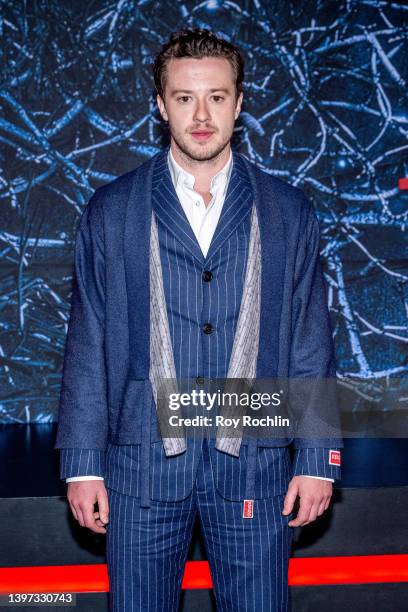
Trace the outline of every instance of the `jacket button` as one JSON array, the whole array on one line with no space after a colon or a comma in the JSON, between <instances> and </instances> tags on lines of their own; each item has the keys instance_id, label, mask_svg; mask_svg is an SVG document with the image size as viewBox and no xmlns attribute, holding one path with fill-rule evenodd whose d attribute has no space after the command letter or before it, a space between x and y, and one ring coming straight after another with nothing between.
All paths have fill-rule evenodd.
<instances>
[{"instance_id":1,"label":"jacket button","mask_svg":"<svg viewBox=\"0 0 408 612\"><path fill-rule=\"evenodd\" d=\"M206 282L207 282L211 281L212 277L213 276L211 271L207 270L205 270L202 275L203 280Z\"/></svg>"},{"instance_id":2,"label":"jacket button","mask_svg":"<svg viewBox=\"0 0 408 612\"><path fill-rule=\"evenodd\" d=\"M207 324L204 324L203 329L204 333L209 334L211 334L213 330L213 326L209 323L205 323Z\"/></svg>"},{"instance_id":3,"label":"jacket button","mask_svg":"<svg viewBox=\"0 0 408 612\"><path fill-rule=\"evenodd\" d=\"M203 385L204 383L204 378L200 376L196 377L196 383L199 385Z\"/></svg>"}]
</instances>

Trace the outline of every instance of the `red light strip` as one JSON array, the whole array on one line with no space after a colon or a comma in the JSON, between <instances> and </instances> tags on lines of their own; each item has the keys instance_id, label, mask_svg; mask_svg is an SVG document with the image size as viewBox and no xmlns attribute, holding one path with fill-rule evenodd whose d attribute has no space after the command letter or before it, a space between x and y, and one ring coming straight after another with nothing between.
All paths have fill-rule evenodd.
<instances>
[{"instance_id":1,"label":"red light strip","mask_svg":"<svg viewBox=\"0 0 408 612\"><path fill-rule=\"evenodd\" d=\"M289 585L294 586L309 586L314 585L388 583L408 582L408 554L406 555L385 555L306 558L294 558L289 561ZM53 593L74 592L78 593L95 592L107 592L109 588L109 580L106 564L89 565L43 566L11 568L0 568L0 594L44 592ZM183 589L208 589L213 588L208 561L189 561L186 565L182 586Z\"/></svg>"},{"instance_id":2,"label":"red light strip","mask_svg":"<svg viewBox=\"0 0 408 612\"><path fill-rule=\"evenodd\" d=\"M398 188L401 190L407 190L408 188L408 178L400 178L398 181Z\"/></svg>"},{"instance_id":3,"label":"red light strip","mask_svg":"<svg viewBox=\"0 0 408 612\"><path fill-rule=\"evenodd\" d=\"M385 555L334 557L300 558L290 559L289 572L289 585L294 586L325 585L334 584L357 584L399 582L408 582L408 554L406 555Z\"/></svg>"},{"instance_id":4,"label":"red light strip","mask_svg":"<svg viewBox=\"0 0 408 612\"><path fill-rule=\"evenodd\" d=\"M15 593L55 593L74 592L78 593L85 592L107 592L109 588L109 582L106 564L97 564L93 565L40 566L29 567L0 568L0 594Z\"/></svg>"},{"instance_id":5,"label":"red light strip","mask_svg":"<svg viewBox=\"0 0 408 612\"><path fill-rule=\"evenodd\" d=\"M191 561L186 563L182 585L182 589L210 589L213 587L211 575L208 561Z\"/></svg>"}]
</instances>

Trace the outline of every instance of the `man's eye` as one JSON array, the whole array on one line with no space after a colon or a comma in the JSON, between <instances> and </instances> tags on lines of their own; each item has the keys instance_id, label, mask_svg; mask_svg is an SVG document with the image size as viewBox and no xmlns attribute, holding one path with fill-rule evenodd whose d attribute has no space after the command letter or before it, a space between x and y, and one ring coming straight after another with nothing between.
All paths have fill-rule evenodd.
<instances>
[{"instance_id":1,"label":"man's eye","mask_svg":"<svg viewBox=\"0 0 408 612\"><path fill-rule=\"evenodd\" d=\"M179 101L185 102L188 101L189 97L190 96L182 96L176 99Z\"/></svg>"},{"instance_id":2,"label":"man's eye","mask_svg":"<svg viewBox=\"0 0 408 612\"><path fill-rule=\"evenodd\" d=\"M216 95L212 97L214 98L213 99L217 102L220 100L221 100L225 99L221 96Z\"/></svg>"}]
</instances>

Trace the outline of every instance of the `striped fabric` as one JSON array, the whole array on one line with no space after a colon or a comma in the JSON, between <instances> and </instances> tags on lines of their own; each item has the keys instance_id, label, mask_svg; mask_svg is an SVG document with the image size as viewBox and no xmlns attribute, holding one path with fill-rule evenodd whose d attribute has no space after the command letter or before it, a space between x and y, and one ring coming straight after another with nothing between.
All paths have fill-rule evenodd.
<instances>
[{"instance_id":1,"label":"striped fabric","mask_svg":"<svg viewBox=\"0 0 408 612\"><path fill-rule=\"evenodd\" d=\"M92 475L102 477L105 475L106 457L106 453L103 451L95 449L61 449L60 453L60 476L62 479L72 477L87 475Z\"/></svg>"},{"instance_id":2,"label":"striped fabric","mask_svg":"<svg viewBox=\"0 0 408 612\"><path fill-rule=\"evenodd\" d=\"M167 162L167 153L163 152L156 164L153 179L153 200L154 218L157 224L152 225L152 238L160 242L160 263L152 257L151 275L159 279L159 288L163 287L167 308L167 320L159 306L163 296L155 297L153 315L156 319L155 329L161 333L153 336L153 355L161 354L166 360L152 359L151 370L152 381L165 377L175 370L178 378L192 378L199 376L218 378L243 375L252 376L251 358L241 363L238 356L244 353L246 338L257 340L257 334L247 333L256 328L257 319L244 319L256 315L257 309L246 310L241 303L252 296L251 290L260 280L253 272L248 274L247 266L249 249L258 246L249 262L259 261L259 247L254 240L258 231L255 214L252 218L254 229L251 233L252 190L242 158L234 152L233 171L219 222L206 258L202 253L173 186ZM89 466L101 464L100 451L87 450L87 457L94 453L94 458L85 459L84 450L61 449L61 478L92 474L99 476L102 472L92 472ZM199 441L191 440L186 454L174 463L174 478L178 472L178 464L186 463L188 472L180 475L183 487L176 483L174 495L178 499L184 495L192 484L199 454ZM308 461L304 449L295 449L296 469L310 475L340 478L340 468L325 463ZM215 321L215 332L210 335L203 334L202 323ZM203 282L201 276L203 270L211 270L215 276L211 282ZM237 335L238 317L241 317L243 334ZM171 351L166 340L166 330L170 331ZM151 462L162 461L155 451ZM170 477L168 461L165 470L158 470ZM236 443L237 439L225 438L228 443ZM252 449L252 464L256 460ZM110 479L109 467L105 478ZM226 461L220 453L219 461ZM117 448L110 457L120 452ZM254 352L250 347L249 354L253 356ZM151 469L157 471L157 467L153 464ZM107 447L114 451L114 444ZM244 279L247 284L244 294ZM222 448L218 440L217 448ZM128 457L123 456L124 464Z\"/></svg>"},{"instance_id":3,"label":"striped fabric","mask_svg":"<svg viewBox=\"0 0 408 612\"><path fill-rule=\"evenodd\" d=\"M328 448L296 449L292 466L286 448L273 448L259 447L257 472L260 490L257 497L264 497L277 494L276 490L286 490L288 482L295 475L313 475L336 480L341 480L341 467L328 464ZM124 447L126 465L118 471L118 463L120 459L119 446L110 445L107 453L94 449L64 449L61 454L60 477L64 478L88 475L102 477L106 475L106 465L111 474L108 478L116 490L135 496L140 496L138 479L134 477L134 470L139 471L140 459L140 445L130 445ZM232 498L227 489L238 491L237 495L241 499L243 494L244 472L242 468L236 471L239 478L234 477L234 459L225 454L218 457L216 478L218 490L226 497ZM160 499L164 496L162 480L169 482L168 475L163 476L163 470L153 467L153 484L152 499ZM179 482L188 484L182 495L187 495L195 472L190 473L190 480L184 477L188 474L187 463L188 455L183 455L179 460L180 473ZM160 444L156 442L154 456L156 462L161 459ZM247 448L243 445L241 459L246 459ZM275 457L273 461L267 459L268 454ZM175 489L178 490L176 478Z\"/></svg>"},{"instance_id":4,"label":"striped fabric","mask_svg":"<svg viewBox=\"0 0 408 612\"><path fill-rule=\"evenodd\" d=\"M183 379L199 376L211 378L226 378L237 325L244 284L250 237L250 217L253 201L253 192L242 160L235 154L230 181L219 221L206 257L205 258L174 190L165 154L157 162L153 178L152 205L158 224L161 262L169 326L177 377ZM213 279L208 282L203 281L202 274L205 270L213 272ZM203 334L204 323L211 323L215 330L210 334Z\"/></svg>"},{"instance_id":5,"label":"striped fabric","mask_svg":"<svg viewBox=\"0 0 408 612\"><path fill-rule=\"evenodd\" d=\"M162 442L156 442L151 445L151 483L150 496L152 500L163 501L180 501L188 496L194 484L197 468L196 455L201 456L202 441L188 440L188 452L166 460L163 456ZM287 490L292 474L292 469L288 447L277 448L259 447L256 454L256 474L254 498L259 499L280 495ZM109 445L106 458L107 465L105 479L107 486L124 494L140 497L140 482L141 460L140 445ZM242 501L245 496L248 450L247 444L242 446L239 458L218 451L214 445L214 440L208 440L215 469L214 478L217 490L225 499Z\"/></svg>"},{"instance_id":6,"label":"striped fabric","mask_svg":"<svg viewBox=\"0 0 408 612\"><path fill-rule=\"evenodd\" d=\"M292 474L293 476L302 475L316 475L337 480L341 479L341 467L329 463L329 448L303 448L295 450L295 455L293 463ZM341 449L335 448L331 450L339 450Z\"/></svg>"},{"instance_id":7,"label":"striped fabric","mask_svg":"<svg viewBox=\"0 0 408 612\"><path fill-rule=\"evenodd\" d=\"M200 520L213 579L218 611L284 612L289 609L287 570L293 531L287 524L292 516L282 516L283 499L293 473L339 478L340 469L328 465L323 449L295 449L295 463L291 465L289 448L260 446L247 439L233 452L222 452L214 439L187 438L185 452L175 454L171 439L166 450L157 434L157 416L154 402L144 406L142 444L108 444L104 466L101 451L62 449L61 477L91 474L104 476L110 502L110 520L107 532L107 551L112 611L146 610L177 612L181 581L195 517ZM158 249L153 251L151 274L155 275L155 288L165 296L166 312L161 311L163 296L157 295L152 320L161 334L154 336L150 374L153 386L166 372L174 371L178 379L225 378L233 372L236 377L255 377L254 366L258 346L257 319L259 315L257 266L260 244L252 190L242 158L234 152L232 173L220 219L205 258L174 190L164 150L157 160L153 173L152 202L155 223L152 227L152 237ZM254 499L253 519L243 519L243 499ZM211 334L204 333L206 323L212 325ZM210 280L205 280L204 271L212 273Z\"/></svg>"},{"instance_id":8,"label":"striped fabric","mask_svg":"<svg viewBox=\"0 0 408 612\"><path fill-rule=\"evenodd\" d=\"M243 328L247 318L241 316L240 334L237 330L250 246L254 244L254 234L251 230L251 213L253 209L253 194L243 161L238 157L234 160L230 181L218 224L206 258L202 253L190 224L176 194L168 166L167 155L163 155L156 164L152 188L152 205L160 252L160 267L155 259L156 231L153 223L151 276L155 310L152 317L152 335L151 364L152 388L161 379L171 376L173 366L178 379L194 379L198 376L206 378L223 378L227 376L234 340L249 332ZM150 497L146 494L140 502L147 507L155 495L163 495L162 499L182 499L191 490L201 451L202 440L193 437L188 440L186 452L167 462L160 442L151 447L149 461L142 460L143 444L139 455L141 480L145 483L149 475ZM129 459L124 446L112 450L112 456L121 456L123 467ZM174 447L183 440L167 439L166 457L174 453ZM107 486L111 486L113 475L109 461L106 476ZM204 281L202 275L205 270L212 272L214 278L209 282ZM210 334L205 334L202 327L210 322L215 330ZM164 291L166 313L161 313L162 291ZM236 350L234 363L239 364L241 356ZM247 311L250 298L247 294L245 302ZM254 362L254 350L247 356ZM171 340L171 350L167 339L168 332ZM145 492L147 485L140 483ZM250 278L254 275L251 267Z\"/></svg>"},{"instance_id":9,"label":"striped fabric","mask_svg":"<svg viewBox=\"0 0 408 612\"><path fill-rule=\"evenodd\" d=\"M201 524L219 612L286 612L291 609L288 585L288 567L293 531L288 525L294 514L282 516L283 494L254 501L254 518L245 520L242 515L242 503L224 500L217 491L214 475L217 471L206 439L203 445L193 489L186 499L178 502L152 502L149 511L141 509L136 498L109 488L110 520L107 530L107 556L110 585L110 608L112 612L127 612L138 610L161 612L176 612L178 608L181 583L195 519L198 515Z\"/></svg>"},{"instance_id":10,"label":"striped fabric","mask_svg":"<svg viewBox=\"0 0 408 612\"><path fill-rule=\"evenodd\" d=\"M245 280L236 332L232 349L227 376L228 380L224 392L239 392L234 382L236 378L250 381L256 378L259 338L260 306L261 258L261 249L258 220L256 207L252 206L251 227ZM243 427L238 431L230 430L225 426L217 429L216 449L238 457L243 435ZM234 411L234 406L228 406L229 417ZM256 439L251 439L249 443L253 448L256 443ZM256 454L251 450L252 463ZM249 469L254 470L254 463Z\"/></svg>"},{"instance_id":11,"label":"striped fabric","mask_svg":"<svg viewBox=\"0 0 408 612\"><path fill-rule=\"evenodd\" d=\"M153 177L152 192L153 211L157 225L163 286L166 300L167 316L176 375L180 379L193 379L198 376L209 378L226 378L236 331L244 284L250 237L250 228L253 194L243 161L235 153L231 176L220 218L206 258L203 254L176 194L167 163L167 153L163 152L156 164ZM200 440L190 439L185 456L171 463L167 462L163 471L175 484L170 487L177 499L185 495L184 486L191 487L200 452ZM163 354L166 360L153 359L150 372L153 381L172 369L171 355L166 349ZM165 332L166 323L159 307L154 313L158 329ZM157 336L153 336L153 350L160 351L166 344L165 334L160 341ZM180 476L183 486L179 486L177 476L179 463L187 465L186 473ZM210 282L204 282L201 277L204 270L212 270L214 277ZM209 335L204 334L202 327L208 321L214 325L214 332ZM153 256L151 274L160 280L157 262ZM62 473L60 477L80 475L77 468L71 460L72 474ZM108 484L112 476L108 462L105 477ZM118 448L115 453L123 452L123 466L128 458L124 456L125 449ZM151 471L155 470L156 453L153 453ZM108 450L115 446L109 443ZM68 451L62 448L61 455ZM158 295L157 304L162 300Z\"/></svg>"}]
</instances>

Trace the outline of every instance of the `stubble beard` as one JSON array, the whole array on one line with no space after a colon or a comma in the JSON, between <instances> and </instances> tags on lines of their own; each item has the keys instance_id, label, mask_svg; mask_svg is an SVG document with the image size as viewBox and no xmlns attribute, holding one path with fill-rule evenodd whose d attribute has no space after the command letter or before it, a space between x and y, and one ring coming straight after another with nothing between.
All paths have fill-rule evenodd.
<instances>
[{"instance_id":1,"label":"stubble beard","mask_svg":"<svg viewBox=\"0 0 408 612\"><path fill-rule=\"evenodd\" d=\"M231 137L221 142L215 143L204 143L201 145L197 143L197 146L191 145L183 138L176 134L170 133L179 151L180 155L184 158L187 163L214 161L218 158L230 142Z\"/></svg>"}]
</instances>

